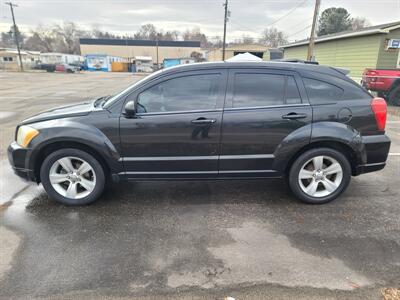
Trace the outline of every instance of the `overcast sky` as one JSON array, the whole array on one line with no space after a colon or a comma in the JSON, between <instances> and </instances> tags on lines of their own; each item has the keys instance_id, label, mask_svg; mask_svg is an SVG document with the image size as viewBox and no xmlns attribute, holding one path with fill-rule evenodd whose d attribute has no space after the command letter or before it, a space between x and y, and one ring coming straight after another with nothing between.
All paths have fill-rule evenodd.
<instances>
[{"instance_id":1,"label":"overcast sky","mask_svg":"<svg viewBox=\"0 0 400 300\"><path fill-rule=\"evenodd\" d=\"M20 6L15 9L17 23L23 32L27 32L39 24L45 25L67 21L73 21L83 28L88 29L95 27L115 33L124 33L133 34L142 24L151 23L164 30L177 30L181 31L187 28L198 27L209 36L222 36L223 24L223 0L94 0L12 0ZM229 0L229 8L231 15L228 25L227 40L231 41L245 35L250 35L257 38L265 27L271 25L285 32L290 40L306 38L309 32L315 0ZM357 16L366 17L374 25L395 21L400 21L400 0L322 0L321 12L326 8L334 6L346 8L353 17ZM0 0L0 31L8 31L12 22L9 7L5 5L6 0Z\"/></svg>"}]
</instances>

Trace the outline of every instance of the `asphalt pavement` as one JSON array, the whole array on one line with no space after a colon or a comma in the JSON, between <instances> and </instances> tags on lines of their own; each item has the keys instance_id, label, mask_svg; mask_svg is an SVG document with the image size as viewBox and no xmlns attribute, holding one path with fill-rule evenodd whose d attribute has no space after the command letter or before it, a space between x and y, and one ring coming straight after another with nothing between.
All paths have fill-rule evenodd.
<instances>
[{"instance_id":1,"label":"asphalt pavement","mask_svg":"<svg viewBox=\"0 0 400 300\"><path fill-rule=\"evenodd\" d=\"M281 180L145 182L113 184L101 199L92 205L81 207L66 207L51 200L40 186L24 183L11 172L5 157L6 147L13 139L15 126L19 120L45 109L117 92L140 78L126 73L47 74L43 73L0 73L0 122L1 126L0 161L0 299L177 299L223 299L228 296L241 299L381 299L381 289L387 287L400 287L400 109L391 106L387 131L393 142L387 167L382 171L353 178L349 188L338 200L325 205L304 205L295 200Z\"/></svg>"}]
</instances>

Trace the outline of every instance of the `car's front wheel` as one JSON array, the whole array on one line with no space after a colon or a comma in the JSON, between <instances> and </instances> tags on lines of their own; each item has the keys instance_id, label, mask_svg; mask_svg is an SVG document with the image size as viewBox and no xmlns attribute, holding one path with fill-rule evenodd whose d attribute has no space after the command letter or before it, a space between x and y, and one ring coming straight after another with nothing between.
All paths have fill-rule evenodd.
<instances>
[{"instance_id":1,"label":"car's front wheel","mask_svg":"<svg viewBox=\"0 0 400 300\"><path fill-rule=\"evenodd\" d=\"M50 197L61 203L69 205L83 205L91 203L98 199L104 190L105 180L104 170L98 160L88 153L78 149L61 149L50 154L44 161L41 167L40 175L43 186Z\"/></svg>"},{"instance_id":2,"label":"car's front wheel","mask_svg":"<svg viewBox=\"0 0 400 300\"><path fill-rule=\"evenodd\" d=\"M328 148L317 148L308 151L299 156L292 165L289 175L289 184L292 191L302 202L313 204L321 204L329 202L337 198L347 187L351 178L351 167L349 162L345 155L336 150Z\"/></svg>"}]
</instances>

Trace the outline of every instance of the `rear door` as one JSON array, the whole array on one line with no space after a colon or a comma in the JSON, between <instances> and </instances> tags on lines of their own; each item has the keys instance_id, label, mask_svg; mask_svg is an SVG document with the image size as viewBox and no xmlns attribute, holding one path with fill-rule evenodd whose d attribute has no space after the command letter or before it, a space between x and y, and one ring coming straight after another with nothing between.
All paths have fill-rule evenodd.
<instances>
[{"instance_id":1,"label":"rear door","mask_svg":"<svg viewBox=\"0 0 400 300\"><path fill-rule=\"evenodd\" d=\"M281 70L251 69L232 69L229 74L229 82L223 117L219 171L220 177L240 177L244 176L261 177L269 177L280 176L273 170L274 154L277 148L287 136L299 128L312 122L312 110L306 99L306 95L300 77L297 73Z\"/></svg>"}]
</instances>

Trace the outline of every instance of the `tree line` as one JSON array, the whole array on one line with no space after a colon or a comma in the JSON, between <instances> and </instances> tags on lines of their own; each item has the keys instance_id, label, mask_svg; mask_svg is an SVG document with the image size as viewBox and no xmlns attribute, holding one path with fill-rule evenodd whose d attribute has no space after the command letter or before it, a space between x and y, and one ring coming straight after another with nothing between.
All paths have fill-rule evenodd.
<instances>
[{"instance_id":1,"label":"tree line","mask_svg":"<svg viewBox=\"0 0 400 300\"><path fill-rule=\"evenodd\" d=\"M40 25L31 30L29 34L25 34L18 31L19 42L23 49L28 50L34 50L44 52L56 52L76 54L80 54L79 38L98 38L121 39L166 40L182 40L187 41L191 40L200 41L201 47L206 49L222 47L222 40L220 36L212 37L206 35L198 28L187 29L181 32L175 30L171 31L160 30L150 23L143 25L133 34L120 35L94 28L90 30L83 29L73 22L63 22L65 23L46 26ZM319 19L317 33L318 36L349 30L358 30L370 24L365 18L352 18L346 9L332 7L323 11ZM256 38L246 35L234 40L231 44L250 44L257 43L262 44L268 47L277 47L288 43L287 34L274 27L270 27L263 30L260 36ZM1 37L0 46L14 48L15 44L14 38L15 34L13 26L9 31L1 33Z\"/></svg>"}]
</instances>

